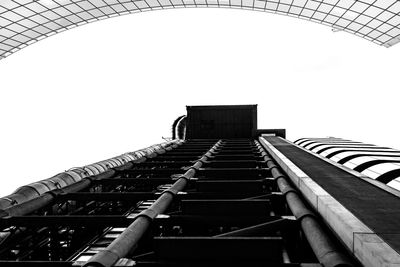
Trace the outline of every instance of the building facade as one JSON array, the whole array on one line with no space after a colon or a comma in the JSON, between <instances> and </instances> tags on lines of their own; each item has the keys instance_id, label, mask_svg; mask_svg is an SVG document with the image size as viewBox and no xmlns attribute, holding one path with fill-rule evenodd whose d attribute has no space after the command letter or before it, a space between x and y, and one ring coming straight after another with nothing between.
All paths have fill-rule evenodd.
<instances>
[{"instance_id":1,"label":"building facade","mask_svg":"<svg viewBox=\"0 0 400 267\"><path fill-rule=\"evenodd\" d=\"M47 179L21 187L12 194L0 199L1 216L0 266L254 266L397 266L400 261L400 192L389 182L385 184L392 169L379 173L370 169L380 164L397 164L394 158L386 158L393 150L335 138L323 139L304 138L293 143L286 139L284 129L257 129L257 105L242 106L203 106L187 107L188 115L178 118L173 125L173 133L177 138L170 141L79 168L75 168ZM375 177L367 177L367 170L376 173Z\"/></svg>"},{"instance_id":2,"label":"building facade","mask_svg":"<svg viewBox=\"0 0 400 267\"><path fill-rule=\"evenodd\" d=\"M330 137L331 138L305 138L297 140L295 143L313 152L358 172L366 176L365 178L371 178L387 185L397 190L400 190L400 151L385 147L379 147L374 145L361 143L343 139Z\"/></svg>"}]
</instances>

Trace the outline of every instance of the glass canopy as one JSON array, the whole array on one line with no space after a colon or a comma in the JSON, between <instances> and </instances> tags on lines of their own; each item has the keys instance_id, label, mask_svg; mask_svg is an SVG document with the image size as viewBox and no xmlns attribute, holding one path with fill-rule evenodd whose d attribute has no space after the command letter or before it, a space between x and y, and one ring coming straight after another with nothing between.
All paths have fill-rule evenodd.
<instances>
[{"instance_id":1,"label":"glass canopy","mask_svg":"<svg viewBox=\"0 0 400 267\"><path fill-rule=\"evenodd\" d=\"M324 24L336 30L349 32L382 46L389 47L400 41L400 1L392 0L281 0L268 1L261 0L0 0L0 59L5 57L37 41L55 34L90 22L121 15L144 11L178 7L228 7L248 9L288 15Z\"/></svg>"}]
</instances>

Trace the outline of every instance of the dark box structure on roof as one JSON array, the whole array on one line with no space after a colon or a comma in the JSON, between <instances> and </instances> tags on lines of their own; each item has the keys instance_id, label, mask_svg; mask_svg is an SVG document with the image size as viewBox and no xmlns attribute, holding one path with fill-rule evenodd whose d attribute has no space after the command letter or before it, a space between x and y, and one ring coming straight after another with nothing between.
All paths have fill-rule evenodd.
<instances>
[{"instance_id":1,"label":"dark box structure on roof","mask_svg":"<svg viewBox=\"0 0 400 267\"><path fill-rule=\"evenodd\" d=\"M227 105L225 106L187 106L187 120L186 137L189 139L205 139L228 138L251 138L255 136L257 129L257 105Z\"/></svg>"}]
</instances>

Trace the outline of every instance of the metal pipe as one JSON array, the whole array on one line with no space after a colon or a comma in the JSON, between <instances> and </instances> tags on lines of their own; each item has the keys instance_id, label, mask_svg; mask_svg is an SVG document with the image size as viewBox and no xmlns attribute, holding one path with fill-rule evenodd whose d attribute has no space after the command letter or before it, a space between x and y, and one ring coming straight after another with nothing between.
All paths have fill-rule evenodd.
<instances>
[{"instance_id":1,"label":"metal pipe","mask_svg":"<svg viewBox=\"0 0 400 267\"><path fill-rule=\"evenodd\" d=\"M139 241L149 227L154 218L159 214L164 212L172 202L176 194L184 189L190 179L193 178L196 172L208 158L210 156L214 153L215 149L220 145L221 141L220 139L215 145L189 168L169 189L165 190L157 200L147 209L143 211L136 217L135 221L124 230L122 234L115 239L107 248L99 252L89 259L84 266L87 267L107 267L111 266L116 262L130 253L136 248Z\"/></svg>"},{"instance_id":2,"label":"metal pipe","mask_svg":"<svg viewBox=\"0 0 400 267\"><path fill-rule=\"evenodd\" d=\"M64 193L77 192L86 188L90 185L93 180L99 180L107 178L114 176L116 172L115 170L121 170L128 169L133 166L133 163L128 162L123 165L116 167L113 169L109 169L99 174L91 176L84 177L79 181L66 186L61 189L50 190L41 194L36 197L32 199L25 197L23 201L13 205L10 201L10 204L0 209L0 217L23 215L28 214L36 210L44 207L52 202L56 197L60 193ZM179 140L175 140L171 142L167 142L166 147L183 144L183 142ZM160 155L166 151L163 149L153 150L152 148L151 152L152 156L159 153L160 151ZM140 158L136 158L136 161L146 157L151 155L149 154L145 154ZM63 173L66 174L67 172ZM8 198L4 197L6 199Z\"/></svg>"},{"instance_id":3,"label":"metal pipe","mask_svg":"<svg viewBox=\"0 0 400 267\"><path fill-rule=\"evenodd\" d=\"M267 163L268 168L270 168L272 176L276 179L277 184L280 190L284 195L290 209L296 218L300 223L302 229L314 253L321 264L325 267L349 267L353 266L351 260L343 253L342 253L338 247L324 230L313 212L309 210L301 199L298 192L288 183L285 175L281 173L278 167L268 155L260 144L256 141L257 146L261 152L262 155Z\"/></svg>"},{"instance_id":4,"label":"metal pipe","mask_svg":"<svg viewBox=\"0 0 400 267\"><path fill-rule=\"evenodd\" d=\"M90 185L92 180L99 180L109 178L115 174L115 170L109 170L101 174L97 175L90 178L86 178L76 183L70 185L61 189L52 190L45 193L35 198L22 203L7 208L2 211L1 217L10 216L20 216L28 214L34 211L44 207L49 204L56 199L57 195L61 193L65 193L76 192L82 190Z\"/></svg>"}]
</instances>

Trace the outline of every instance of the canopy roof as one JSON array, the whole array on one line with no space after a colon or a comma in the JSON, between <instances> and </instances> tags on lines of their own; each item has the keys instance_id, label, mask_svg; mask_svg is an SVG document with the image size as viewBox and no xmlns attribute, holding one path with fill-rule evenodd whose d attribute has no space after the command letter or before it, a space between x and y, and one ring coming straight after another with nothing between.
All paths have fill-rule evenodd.
<instances>
[{"instance_id":1,"label":"canopy roof","mask_svg":"<svg viewBox=\"0 0 400 267\"><path fill-rule=\"evenodd\" d=\"M362 1L350 0L276 0L272 1L246 0L0 0L0 59L5 57L37 41L60 32L91 22L120 15L144 11L178 7L228 7L248 9L276 13L300 18L324 24L336 30L344 30L383 46L389 47L400 41L400 2L395 0L366 0Z\"/></svg>"}]
</instances>

